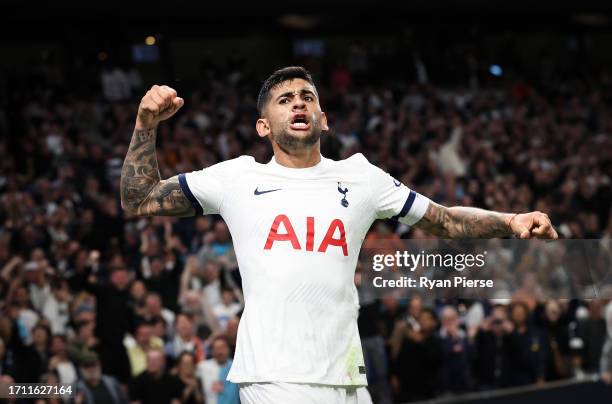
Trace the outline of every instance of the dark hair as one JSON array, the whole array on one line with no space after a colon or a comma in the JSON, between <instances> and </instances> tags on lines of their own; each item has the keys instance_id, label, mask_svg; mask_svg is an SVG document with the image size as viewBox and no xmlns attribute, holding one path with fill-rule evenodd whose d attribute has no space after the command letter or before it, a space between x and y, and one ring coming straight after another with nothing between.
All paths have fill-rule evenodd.
<instances>
[{"instance_id":1,"label":"dark hair","mask_svg":"<svg viewBox=\"0 0 612 404\"><path fill-rule=\"evenodd\" d=\"M51 336L51 341L53 341L55 339L60 339L62 342L67 343L68 341L68 339L66 335L62 334L55 334Z\"/></svg>"},{"instance_id":2,"label":"dark hair","mask_svg":"<svg viewBox=\"0 0 612 404\"><path fill-rule=\"evenodd\" d=\"M232 348L231 347L230 341L228 337L224 335L218 335L218 336L214 338L211 344L211 347L215 342L220 341L224 342L227 346L228 348Z\"/></svg>"},{"instance_id":3,"label":"dark hair","mask_svg":"<svg viewBox=\"0 0 612 404\"><path fill-rule=\"evenodd\" d=\"M314 86L314 82L309 72L304 67L298 66L292 66L286 67L277 70L265 80L259 92L257 100L257 109L260 116L262 116L263 110L270 98L270 92L275 87L286 81L289 81L295 79L302 79Z\"/></svg>"},{"instance_id":4,"label":"dark hair","mask_svg":"<svg viewBox=\"0 0 612 404\"><path fill-rule=\"evenodd\" d=\"M434 321L438 326L439 324L439 319L437 314L435 310L431 308L423 308L421 311L420 315L424 314L428 314Z\"/></svg>"},{"instance_id":5,"label":"dark hair","mask_svg":"<svg viewBox=\"0 0 612 404\"><path fill-rule=\"evenodd\" d=\"M119 271L125 271L129 272L129 270L127 266L125 265L111 265L113 266L109 266L108 269L109 273L113 273Z\"/></svg>"},{"instance_id":6,"label":"dark hair","mask_svg":"<svg viewBox=\"0 0 612 404\"><path fill-rule=\"evenodd\" d=\"M189 351L184 350L184 351L181 352L176 359L175 363L176 363L177 367L178 365L182 359L182 358L187 356L191 357L194 362L194 364L197 364L197 359L194 353Z\"/></svg>"},{"instance_id":7,"label":"dark hair","mask_svg":"<svg viewBox=\"0 0 612 404\"><path fill-rule=\"evenodd\" d=\"M511 319L512 319L512 314L515 308L519 307L520 308L524 311L525 315L525 321L529 323L531 312L528 305L525 302L521 301L514 301L516 302L512 302L509 306L508 314Z\"/></svg>"},{"instance_id":8,"label":"dark hair","mask_svg":"<svg viewBox=\"0 0 612 404\"><path fill-rule=\"evenodd\" d=\"M32 328L31 332L33 333L35 330L40 329L44 331L47 335L47 339L48 337L49 341L52 335L51 331L49 327L43 323L40 322L35 325Z\"/></svg>"},{"instance_id":9,"label":"dark hair","mask_svg":"<svg viewBox=\"0 0 612 404\"><path fill-rule=\"evenodd\" d=\"M514 301L509 305L509 309L510 313L515 307L521 307L527 313L531 312L530 311L529 306L523 301Z\"/></svg>"},{"instance_id":10,"label":"dark hair","mask_svg":"<svg viewBox=\"0 0 612 404\"><path fill-rule=\"evenodd\" d=\"M138 319L135 323L133 329L133 333L136 334L141 327L152 327L154 324L152 320L150 319Z\"/></svg>"},{"instance_id":11,"label":"dark hair","mask_svg":"<svg viewBox=\"0 0 612 404\"><path fill-rule=\"evenodd\" d=\"M184 317L193 323L194 321L194 316L190 313L182 311L177 314L175 318L175 323L177 322L179 317Z\"/></svg>"},{"instance_id":12,"label":"dark hair","mask_svg":"<svg viewBox=\"0 0 612 404\"><path fill-rule=\"evenodd\" d=\"M157 325L161 322L165 327L167 324L167 323L163 316L159 315L152 317L150 321L153 326Z\"/></svg>"}]
</instances>

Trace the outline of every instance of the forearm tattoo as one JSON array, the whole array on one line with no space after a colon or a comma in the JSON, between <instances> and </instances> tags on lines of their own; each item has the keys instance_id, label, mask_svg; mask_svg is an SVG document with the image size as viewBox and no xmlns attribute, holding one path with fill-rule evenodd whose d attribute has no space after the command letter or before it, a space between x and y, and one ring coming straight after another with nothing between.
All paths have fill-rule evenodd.
<instances>
[{"instance_id":1,"label":"forearm tattoo","mask_svg":"<svg viewBox=\"0 0 612 404\"><path fill-rule=\"evenodd\" d=\"M414 226L439 237L450 238L483 238L502 237L511 235L512 233L505 219L505 214L471 207L455 207L447 208L431 201L428 208L423 218Z\"/></svg>"},{"instance_id":2,"label":"forearm tattoo","mask_svg":"<svg viewBox=\"0 0 612 404\"><path fill-rule=\"evenodd\" d=\"M145 130L135 130L123 165L120 184L121 201L123 208L130 212L140 215L190 216L194 214L195 210L180 188L177 176L161 181L156 154L155 142L156 138L156 127Z\"/></svg>"}]
</instances>

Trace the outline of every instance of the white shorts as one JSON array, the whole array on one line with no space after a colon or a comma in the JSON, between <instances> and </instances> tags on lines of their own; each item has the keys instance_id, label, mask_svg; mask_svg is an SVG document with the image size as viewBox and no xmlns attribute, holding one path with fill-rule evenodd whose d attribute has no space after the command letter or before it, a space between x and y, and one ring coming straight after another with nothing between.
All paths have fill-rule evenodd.
<instances>
[{"instance_id":1,"label":"white shorts","mask_svg":"<svg viewBox=\"0 0 612 404\"><path fill-rule=\"evenodd\" d=\"M241 404L283 404L287 403L298 404L372 404L372 400L366 387L349 387L304 384L277 382L271 382L267 383L248 383L240 384L239 392Z\"/></svg>"}]
</instances>

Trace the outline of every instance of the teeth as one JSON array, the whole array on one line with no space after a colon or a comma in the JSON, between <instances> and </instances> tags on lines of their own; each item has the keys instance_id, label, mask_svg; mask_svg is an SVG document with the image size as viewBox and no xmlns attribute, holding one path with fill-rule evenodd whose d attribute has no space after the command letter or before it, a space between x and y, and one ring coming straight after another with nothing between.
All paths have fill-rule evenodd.
<instances>
[{"instance_id":1,"label":"teeth","mask_svg":"<svg viewBox=\"0 0 612 404\"><path fill-rule=\"evenodd\" d=\"M297 122L293 124L294 127L301 128L306 128L307 126L308 125L304 122Z\"/></svg>"}]
</instances>

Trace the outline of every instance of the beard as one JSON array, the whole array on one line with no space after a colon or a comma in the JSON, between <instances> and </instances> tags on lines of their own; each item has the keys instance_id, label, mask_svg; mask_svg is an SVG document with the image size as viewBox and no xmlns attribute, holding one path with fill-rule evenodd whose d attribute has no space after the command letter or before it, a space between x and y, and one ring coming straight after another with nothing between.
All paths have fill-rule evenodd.
<instances>
[{"instance_id":1,"label":"beard","mask_svg":"<svg viewBox=\"0 0 612 404\"><path fill-rule=\"evenodd\" d=\"M288 125L281 130L275 133L271 133L271 139L275 142L282 148L286 150L299 150L311 147L319 141L322 131L320 124L317 122L312 122L310 132L302 136L298 136L289 132L289 128Z\"/></svg>"}]
</instances>

